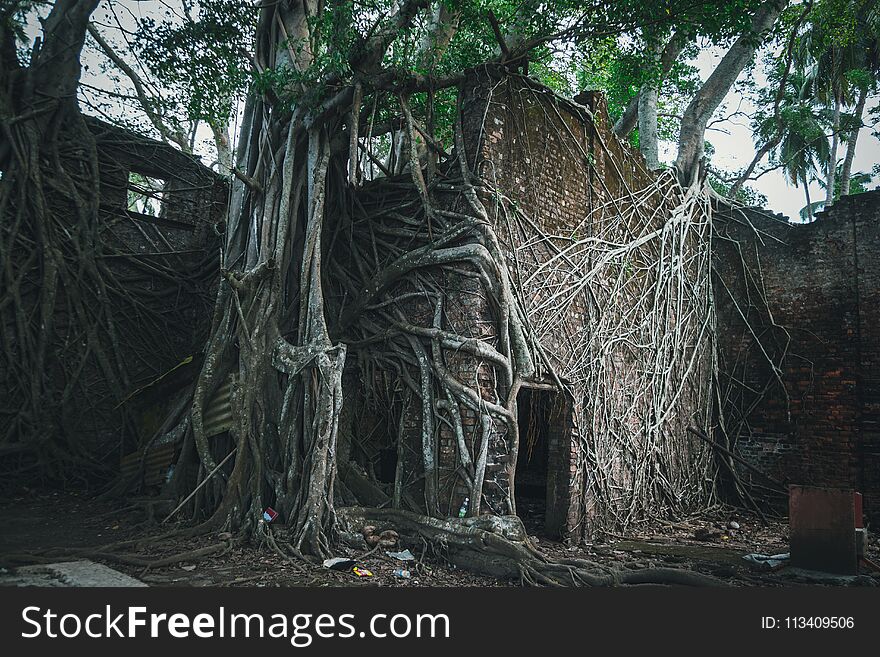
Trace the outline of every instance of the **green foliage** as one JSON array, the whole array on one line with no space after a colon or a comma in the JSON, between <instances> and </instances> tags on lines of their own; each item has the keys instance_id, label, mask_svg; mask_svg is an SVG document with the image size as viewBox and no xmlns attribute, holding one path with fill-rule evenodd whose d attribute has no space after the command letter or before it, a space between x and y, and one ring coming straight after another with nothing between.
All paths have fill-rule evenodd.
<instances>
[{"instance_id":1,"label":"green foliage","mask_svg":"<svg viewBox=\"0 0 880 657\"><path fill-rule=\"evenodd\" d=\"M0 5L0 27L10 31L13 37L18 41L22 41L26 38L25 29L29 13L33 11L37 6L42 3L37 0L8 0Z\"/></svg>"},{"instance_id":2,"label":"green foliage","mask_svg":"<svg viewBox=\"0 0 880 657\"><path fill-rule=\"evenodd\" d=\"M872 172L856 172L851 175L848 193L848 195L854 195L863 193L870 191L869 187L880 173L880 166L875 165ZM826 204L825 200L820 200L807 204L800 210L799 215L802 221L809 221L811 217L825 208ZM841 178L842 166L838 166L834 190L833 199L838 200L841 196ZM819 184L822 189L827 189L827 185L825 181L820 179Z\"/></svg>"},{"instance_id":3,"label":"green foliage","mask_svg":"<svg viewBox=\"0 0 880 657\"><path fill-rule=\"evenodd\" d=\"M851 195L864 193L869 191L869 187L873 182L878 173L875 166L875 170L868 172L854 172L851 176L849 187L847 194ZM842 165L838 165L833 198L836 200L841 197L841 181ZM826 183L820 180L819 183L822 189L827 189Z\"/></svg>"},{"instance_id":4,"label":"green foliage","mask_svg":"<svg viewBox=\"0 0 880 657\"><path fill-rule=\"evenodd\" d=\"M659 76L658 64L647 46L667 39L674 29L718 42L728 40L743 30L759 0L739 0L723 3L682 0L622 0L584 3L577 0L556 0L546 3L499 0L446 0L445 7L461 13L455 38L438 60L423 58L420 48L427 34L428 22L421 16L413 26L400 33L383 61L384 68L439 76L481 64L498 56L500 48L487 16L491 10L502 29L507 46L515 51L519 44L531 44L529 73L563 94L572 95L585 88L600 88L608 94L612 116L617 116L642 84ZM290 82L310 83L331 73L343 78L353 74L348 67L349 56L366 38L377 15L390 14L394 5L388 0L378 0L367 5L340 2L334 12L344 14L345 29L333 23L334 13L313 24L311 48L315 56L314 71L302 77L265 71L259 75L260 88L282 96L296 92ZM667 76L671 103L660 111L673 114L699 82L694 67L679 62ZM560 46L552 35L563 35L566 46ZM686 55L696 54L694 45Z\"/></svg>"},{"instance_id":5,"label":"green foliage","mask_svg":"<svg viewBox=\"0 0 880 657\"><path fill-rule=\"evenodd\" d=\"M0 2L0 46L5 47L4 41L8 38L12 42L10 51L15 53L20 64L24 65L31 58L31 45L28 41L27 25L35 20L41 9L45 8L46 3L41 0L5 0Z\"/></svg>"},{"instance_id":6,"label":"green foliage","mask_svg":"<svg viewBox=\"0 0 880 657\"><path fill-rule=\"evenodd\" d=\"M820 56L824 53L854 45L860 40L860 15L867 5L874 4L872 0L822 0L815 3L810 15L809 27L805 35L804 45L816 56Z\"/></svg>"},{"instance_id":7,"label":"green foliage","mask_svg":"<svg viewBox=\"0 0 880 657\"><path fill-rule=\"evenodd\" d=\"M728 3L644 3L642 9L653 17L623 35L615 33L578 40L571 57L563 58L562 68L551 69L555 75L539 78L550 86L564 93L573 94L582 89L598 89L605 93L611 118L616 121L644 84L661 84L658 105L658 133L661 140L675 140L679 129L679 118L700 85L698 70L691 62L699 53L699 46L725 45L748 28L751 13L759 3L748 0ZM665 76L660 66L659 53L675 33L686 45ZM632 145L638 146L638 132L634 131L631 136Z\"/></svg>"},{"instance_id":8,"label":"green foliage","mask_svg":"<svg viewBox=\"0 0 880 657\"><path fill-rule=\"evenodd\" d=\"M816 0L804 15L804 5L793 5L785 15L779 37L780 46L793 39L791 52L781 47L763 62L769 84L750 90L757 108L752 125L756 146L776 144L771 153L771 166L781 167L792 184L797 185L823 178L832 152L828 142L834 131L835 107L840 113L838 135L845 144L851 131L861 125L862 119L846 109L854 106L859 93L876 91L880 60L878 44L880 21L875 0Z\"/></svg>"},{"instance_id":9,"label":"green foliage","mask_svg":"<svg viewBox=\"0 0 880 657\"><path fill-rule=\"evenodd\" d=\"M133 45L135 52L151 71L168 87L174 90L176 102L181 106L190 121L204 120L225 123L231 112L233 98L245 88L249 79L247 54L252 48L252 41L256 26L257 12L253 5L239 0L204 0L195 5L189 2L183 2L184 20L166 9L165 18L158 20L149 16L142 18Z\"/></svg>"},{"instance_id":10,"label":"green foliage","mask_svg":"<svg viewBox=\"0 0 880 657\"><path fill-rule=\"evenodd\" d=\"M709 170L708 181L713 190L719 194L722 198L729 198L733 184L731 181L738 177L739 172L728 172L718 169L712 168ZM746 206L766 207L768 201L767 197L759 191L748 185L743 185L738 189L734 200Z\"/></svg>"},{"instance_id":11,"label":"green foliage","mask_svg":"<svg viewBox=\"0 0 880 657\"><path fill-rule=\"evenodd\" d=\"M612 121L617 120L645 84L659 84L658 129L660 140L676 140L681 116L702 82L692 62L704 47L726 47L749 29L751 17L764 0L699 1L695 0L442 0L447 11L458 16L454 38L440 50L432 49L431 17L434 3L392 37L378 68L403 79L412 74L441 77L498 59L502 49L488 16L497 18L505 48L539 80L570 98L586 88L604 91ZM225 125L231 116L235 101L249 88L281 105L313 107L359 77L367 94L365 108L377 124L400 119L397 91L375 92L370 86L372 72L352 69L372 36L388 28L401 3L397 0L342 1L319 5L317 14L308 18L308 42L285 41L283 28L263 29L264 41L259 48L253 39L265 4L244 0L184 0L162 4L166 12L137 14L134 38L126 39L141 71L146 70L162 93L150 94L151 109L175 126L203 121ZM877 12L868 10L871 0L815 0L807 21L801 21L805 3L793 1L770 39L777 55L793 30L797 29L798 89L788 89L779 119L775 118L773 85L779 82L783 68L781 58L770 59L771 84L755 88L751 77L741 87L755 97L759 108L753 125L758 145L775 139L782 130L790 136L774 154L778 165L805 144L815 152L785 167L791 180L802 180L805 171L819 167L821 131L828 132L827 103L818 98L826 89L846 91L850 99L856 90L875 90L877 74L875 44ZM430 123L438 139L449 147L455 109L455 92L438 89L434 94L416 93L410 100L414 116L425 125ZM686 46L669 70L662 69L659 55L674 36ZM843 111L842 129L850 129L856 120ZM278 50L273 62L263 60L270 46ZM308 50L310 64L305 68L295 65ZM22 9L39 3L20 0L11 4ZM638 145L638 131L632 131L631 141Z\"/></svg>"}]
</instances>

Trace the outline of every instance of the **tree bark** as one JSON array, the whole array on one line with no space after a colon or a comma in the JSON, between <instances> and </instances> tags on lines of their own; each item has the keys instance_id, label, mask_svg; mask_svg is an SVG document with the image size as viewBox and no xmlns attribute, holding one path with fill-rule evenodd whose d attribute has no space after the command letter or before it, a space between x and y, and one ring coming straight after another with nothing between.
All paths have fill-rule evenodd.
<instances>
[{"instance_id":1,"label":"tree bark","mask_svg":"<svg viewBox=\"0 0 880 657\"><path fill-rule=\"evenodd\" d=\"M850 185L853 163L858 139L862 123L862 117L866 103L867 93L867 88L861 90L854 112L854 117L856 124L850 132L848 140L846 154L842 168L840 186L842 196L850 194Z\"/></svg>"},{"instance_id":2,"label":"tree bark","mask_svg":"<svg viewBox=\"0 0 880 657\"><path fill-rule=\"evenodd\" d=\"M699 90L687 108L682 118L678 142L678 155L676 164L682 185L689 185L698 177L704 150L704 142L706 127L709 120L780 15L788 0L768 0L759 7L752 19L750 30L737 39Z\"/></svg>"},{"instance_id":3,"label":"tree bark","mask_svg":"<svg viewBox=\"0 0 880 657\"><path fill-rule=\"evenodd\" d=\"M427 30L419 44L419 51L417 57L420 67L431 71L442 57L458 30L460 12L449 9L442 2L437 2L431 11ZM391 146L386 163L386 169L395 174L402 173L411 160L414 146L418 162L426 161L429 156L427 147L422 139L412 140L406 129L402 127L391 134Z\"/></svg>"},{"instance_id":4,"label":"tree bark","mask_svg":"<svg viewBox=\"0 0 880 657\"><path fill-rule=\"evenodd\" d=\"M840 139L840 132L841 110L842 102L840 98L840 94L835 89L835 95L832 125L832 139L830 149L829 157L826 168L826 192L825 207L828 208L833 204L835 197L835 189L837 170L837 155Z\"/></svg>"},{"instance_id":5,"label":"tree bark","mask_svg":"<svg viewBox=\"0 0 880 657\"><path fill-rule=\"evenodd\" d=\"M431 70L442 57L457 32L461 15L460 11L449 9L443 2L437 2L432 9L427 30L419 46L419 61L421 66Z\"/></svg>"},{"instance_id":6,"label":"tree bark","mask_svg":"<svg viewBox=\"0 0 880 657\"><path fill-rule=\"evenodd\" d=\"M803 179L805 195L806 202L807 216L809 221L812 222L814 218L809 189L809 181L805 173Z\"/></svg>"},{"instance_id":7,"label":"tree bark","mask_svg":"<svg viewBox=\"0 0 880 657\"><path fill-rule=\"evenodd\" d=\"M211 128L217 156L217 162L220 172L225 175L229 174L233 167L233 156L229 140L228 125L220 125L216 120L211 120L207 122Z\"/></svg>"},{"instance_id":8,"label":"tree bark","mask_svg":"<svg viewBox=\"0 0 880 657\"><path fill-rule=\"evenodd\" d=\"M656 170L660 168L658 149L658 134L657 115L658 87L653 85L645 85L639 95L639 143L640 151L645 158L647 167L651 170Z\"/></svg>"},{"instance_id":9,"label":"tree bark","mask_svg":"<svg viewBox=\"0 0 880 657\"><path fill-rule=\"evenodd\" d=\"M797 40L800 26L812 9L811 3L806 3L800 15L792 26L785 54L786 60L786 65L775 96L774 105L774 114L775 132L774 136L759 148L751 162L731 187L728 193L728 198L735 199L740 189L749 179L758 163L781 142L782 136L781 104L785 93L794 59L794 50Z\"/></svg>"},{"instance_id":10,"label":"tree bark","mask_svg":"<svg viewBox=\"0 0 880 657\"><path fill-rule=\"evenodd\" d=\"M114 312L121 304L107 268L100 260L101 242L98 221L100 186L95 141L79 111L76 97L81 71L80 57L89 20L98 0L58 0L43 23L43 37L36 40L27 67L18 62L12 29L3 21L0 54L4 84L0 88L0 130L3 134L0 164L0 260L5 264L0 273L0 345L0 361L7 406L16 411L0 425L0 442L32 445L50 476L64 476L59 464L87 467L94 473L95 463L86 464L86 447L69 438L72 427L67 422L83 370L100 373L110 390L118 394L129 386L119 354ZM64 312L63 328L57 319Z\"/></svg>"},{"instance_id":11,"label":"tree bark","mask_svg":"<svg viewBox=\"0 0 880 657\"><path fill-rule=\"evenodd\" d=\"M682 32L675 32L665 46L660 56L660 79L656 85L659 90L663 81L671 70L689 40ZM615 134L621 139L627 138L638 124L640 93L631 98L626 108L613 127Z\"/></svg>"},{"instance_id":12,"label":"tree bark","mask_svg":"<svg viewBox=\"0 0 880 657\"><path fill-rule=\"evenodd\" d=\"M260 520L264 506L271 503L287 523L286 541L273 544L295 556L327 557L331 551L335 525L334 491L336 487L338 426L343 397L342 374L348 349L328 327L327 289L339 272L327 273L328 245L348 215L348 187L354 184L348 148L357 147L356 129L362 90L355 79L349 84L331 86L318 98L301 105L270 92L250 99L245 114L228 221L224 276L216 307L216 319L194 396L191 421L194 441L202 472L210 472L214 459L205 434L203 416L205 400L230 374L234 376L232 403L236 423L231 431L237 451L233 468L222 486L209 487L190 514L210 516L202 528L226 526L250 535L264 532ZM256 59L260 66L290 67L303 74L312 66L311 47L321 23L312 20L318 8L308 3L273 3L262 8L257 37ZM380 18L367 40L348 56L357 79L375 78L384 54L401 30L408 27L426 2L414 0L401 3L393 15ZM343 135L346 125L351 132L334 151L333 137ZM294 98L313 87L285 90Z\"/></svg>"}]
</instances>

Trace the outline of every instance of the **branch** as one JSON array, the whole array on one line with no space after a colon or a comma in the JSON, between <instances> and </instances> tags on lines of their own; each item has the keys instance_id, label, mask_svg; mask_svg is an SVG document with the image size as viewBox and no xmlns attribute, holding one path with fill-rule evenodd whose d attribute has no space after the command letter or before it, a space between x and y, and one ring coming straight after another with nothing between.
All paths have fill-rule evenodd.
<instances>
[{"instance_id":1,"label":"branch","mask_svg":"<svg viewBox=\"0 0 880 657\"><path fill-rule=\"evenodd\" d=\"M179 129L173 130L166 125L161 116L152 109L152 100L148 97L143 81L137 72L115 52L111 45L107 42L93 24L89 23L87 27L88 32L95 40L104 53L131 81L142 108L152 124L166 141L170 141L176 144L186 153L191 153L188 141Z\"/></svg>"},{"instance_id":2,"label":"branch","mask_svg":"<svg viewBox=\"0 0 880 657\"><path fill-rule=\"evenodd\" d=\"M752 174L755 168L765 155L778 145L782 138L781 104L793 61L793 51L800 25L812 9L812 2L808 0L803 11L792 27L785 55L786 59L786 65L776 93L774 104L774 121L776 128L775 135L759 149L746 169L730 189L727 198L734 199L740 189Z\"/></svg>"},{"instance_id":3,"label":"branch","mask_svg":"<svg viewBox=\"0 0 880 657\"><path fill-rule=\"evenodd\" d=\"M662 82L670 71L690 38L680 31L676 31L671 37L660 56L661 75L658 84ZM638 114L639 94L636 94L629 102L624 112L615 124L613 128L614 133L621 139L626 138L636 126L638 121Z\"/></svg>"},{"instance_id":4,"label":"branch","mask_svg":"<svg viewBox=\"0 0 880 657\"><path fill-rule=\"evenodd\" d=\"M676 165L682 184L689 184L698 173L703 154L705 132L707 123L782 12L788 0L767 0L757 10L752 20L750 29L736 40L695 96L684 113L679 138L679 151Z\"/></svg>"},{"instance_id":5,"label":"branch","mask_svg":"<svg viewBox=\"0 0 880 657\"><path fill-rule=\"evenodd\" d=\"M53 98L75 98L81 70L80 56L85 38L85 30L89 17L98 5L98 0L60 0L54 4L50 14L43 23L45 38L31 66L39 69L39 91Z\"/></svg>"},{"instance_id":6,"label":"branch","mask_svg":"<svg viewBox=\"0 0 880 657\"><path fill-rule=\"evenodd\" d=\"M510 58L510 52L501 31L496 17L493 11L490 9L488 13L488 19L491 25L495 37L502 52L501 62Z\"/></svg>"},{"instance_id":7,"label":"branch","mask_svg":"<svg viewBox=\"0 0 880 657\"><path fill-rule=\"evenodd\" d=\"M428 7L428 0L404 0L395 13L385 22L377 21L362 48L356 48L350 63L353 70L372 71L381 61L387 50L403 29L411 24L418 12Z\"/></svg>"},{"instance_id":8,"label":"branch","mask_svg":"<svg viewBox=\"0 0 880 657\"><path fill-rule=\"evenodd\" d=\"M420 64L423 68L432 69L442 58L458 29L461 12L447 8L443 2L438 2L435 7L430 19L427 31L419 47L420 52L419 57Z\"/></svg>"},{"instance_id":9,"label":"branch","mask_svg":"<svg viewBox=\"0 0 880 657\"><path fill-rule=\"evenodd\" d=\"M230 169L234 176L244 183L248 188L255 192L261 192L262 189L258 181L249 176L237 167L233 166Z\"/></svg>"}]
</instances>

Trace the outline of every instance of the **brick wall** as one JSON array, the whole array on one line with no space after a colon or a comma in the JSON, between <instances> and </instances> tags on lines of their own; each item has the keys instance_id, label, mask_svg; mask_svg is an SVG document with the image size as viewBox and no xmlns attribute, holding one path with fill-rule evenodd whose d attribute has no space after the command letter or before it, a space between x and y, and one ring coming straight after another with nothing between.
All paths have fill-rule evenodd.
<instances>
[{"instance_id":1,"label":"brick wall","mask_svg":"<svg viewBox=\"0 0 880 657\"><path fill-rule=\"evenodd\" d=\"M214 228L225 220L227 181L191 157L163 143L136 134L91 117L85 119L96 140L100 180L100 237L107 267L126 290L170 324L164 327L114 301L115 324L129 387L125 390L109 389L105 373L97 365L86 367L80 374L83 393L76 393L62 411L64 431L77 436L78 443L98 457L131 451L151 436L174 402L169 392L195 377L200 350L208 335L217 283L216 270L221 242ZM129 179L131 171L166 181L164 212L157 218L127 211ZM59 309L55 319L59 334L64 336L68 317ZM173 280L155 270L155 264L168 266L179 275ZM163 386L149 386L177 365L174 376L163 380ZM141 391L121 406L117 402L135 391ZM196 358L187 366L179 366L187 356ZM56 380L62 385L66 378L59 373ZM135 426L138 433L119 430ZM124 420L123 412L134 419ZM178 383L176 377L189 377Z\"/></svg>"},{"instance_id":2,"label":"brick wall","mask_svg":"<svg viewBox=\"0 0 880 657\"><path fill-rule=\"evenodd\" d=\"M620 226L610 238L624 242L663 226L667 216L653 212L661 192L645 194L644 213L637 227L618 220L617 205L631 191L651 190L658 179L645 168L643 157L615 139L602 95L587 92L571 102L526 79L481 68L470 74L461 91L462 127L468 166L488 185L478 188L515 280L523 284L525 311L536 325L564 318L553 330L539 333L541 346L554 371L564 377L582 362L585 340L599 313L637 311L634 300L651 280L651 273L625 274L622 263L613 263L605 279L579 286L583 272L562 260L533 284L527 284L528 276L581 238L599 236L600 230L592 224L592 211L607 207L605 220ZM633 362L624 348L599 356L608 372L607 385L598 393L564 380L555 390L546 433L548 452L546 531L572 541L592 533L603 505L620 505L620 513L634 520L670 507L662 493L633 507L625 492L636 477L645 482L645 462L657 468L657 459L670 459L661 466L693 490L705 486L705 478L691 477L681 465L695 445L684 430L702 411L708 397L705 389L684 384L672 419L666 422L669 452L660 457L647 453L640 441L655 418L651 391L634 394L635 372L649 365ZM400 383L402 373L362 366L360 376L372 396L355 413L359 418L354 457L367 471L378 450L400 435L403 473L411 498L401 502L406 506L423 505L421 450L421 404L411 382L418 382L418 368L409 369L407 386ZM455 268L430 274L444 292L442 328L498 347L494 309L479 280L464 262ZM516 476L518 436L509 436L505 423L496 421L491 427L482 513L511 513L508 501ZM440 513L454 515L468 491L462 482L457 438L450 424L439 421L435 434L439 450ZM485 399L498 403L493 369L469 355L446 349L443 356L450 374L465 385L477 385ZM594 448L601 450L608 426L590 416L587 394L606 395L617 433L627 437L618 454L609 450L598 460ZM621 276L627 280L624 303L600 308L597 299L613 286L605 284ZM473 449L481 443L482 420L476 412L463 412L465 442ZM413 324L431 326L433 307L414 299L406 311ZM556 382L540 358L536 374L524 385L545 390ZM577 288L562 308L544 309L554 288ZM610 480L615 493L600 501L591 493L597 475ZM460 194L444 195L439 190L437 202L444 208L467 212ZM410 281L402 281L387 292L388 299L413 292ZM364 189L359 198L365 205L384 194ZM512 217L500 208L521 207L528 219ZM383 184L397 191L407 183L400 178ZM368 205L369 216L379 216L382 209ZM400 204L400 192L394 191L394 203ZM653 258L654 254L640 253L637 257ZM631 399L640 397L638 410Z\"/></svg>"},{"instance_id":3,"label":"brick wall","mask_svg":"<svg viewBox=\"0 0 880 657\"><path fill-rule=\"evenodd\" d=\"M808 225L788 223L785 218L756 211L734 212L724 208L717 217L716 255L719 359L728 433L735 438L737 451L766 474L784 484L811 484L857 488L865 494L865 511L876 518L880 510L880 424L880 312L876 303L880 273L875 263L880 243L880 191L843 198ZM769 482L744 468L739 475L765 487Z\"/></svg>"},{"instance_id":4,"label":"brick wall","mask_svg":"<svg viewBox=\"0 0 880 657\"><path fill-rule=\"evenodd\" d=\"M497 77L488 69L479 69L465 84L462 94L463 125L470 166L511 201L522 208L549 240L530 247L525 258L521 244L535 242L533 231L516 229L508 218L493 214L514 277L524 281L533 270L572 244L572 239L599 234L588 218L596 207L615 204L631 190L642 190L655 184L656 176L646 169L643 158L614 136L603 95L586 91L570 103L528 80L516 77ZM592 498L590 480L596 466L589 447L604 439L583 403L589 391L574 387L558 393L549 429L549 452L547 532L574 540L591 534L600 501ZM595 291L586 287L563 310L567 320L542 338L542 345L558 373L567 372L582 355L584 331L588 332L597 312ZM620 370L618 383L604 393L616 397L608 404L629 417L633 440L638 442L639 422L635 409L626 406L628 368L638 367L624 356L615 366ZM683 428L697 415L704 391L687 391L680 401L681 415L668 440L680 442L682 453L693 447ZM540 290L525 289L527 311L540 324L548 311L540 310L550 293L544 280ZM628 463L616 458L611 476L624 490L634 474ZM556 274L562 284L577 284L563 263ZM506 464L512 479L515 464L499 453L498 462ZM549 372L539 369L534 379L550 384ZM486 206L498 210L493 198L485 198ZM646 215L655 207L651 199L645 205ZM648 282L633 279L635 289ZM658 214L655 229L666 219ZM515 263L512 254L520 247ZM674 471L678 464L667 463Z\"/></svg>"}]
</instances>

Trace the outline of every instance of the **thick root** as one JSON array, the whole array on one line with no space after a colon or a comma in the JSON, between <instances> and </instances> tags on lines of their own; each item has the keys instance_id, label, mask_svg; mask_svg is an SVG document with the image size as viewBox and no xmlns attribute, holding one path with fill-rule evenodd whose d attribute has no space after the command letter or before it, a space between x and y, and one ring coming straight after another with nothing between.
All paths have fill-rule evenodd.
<instances>
[{"instance_id":1,"label":"thick root","mask_svg":"<svg viewBox=\"0 0 880 657\"><path fill-rule=\"evenodd\" d=\"M347 531L358 531L368 524L381 529L393 528L400 534L402 541L419 545L426 542L436 555L461 568L506 579L518 579L529 585L560 586L681 585L688 586L727 586L717 578L685 570L663 568L620 571L608 569L598 564L579 559L551 560L539 553L531 542L519 518L515 516L484 516L462 519L438 519L395 509L379 509L348 507L336 510L340 527Z\"/></svg>"}]
</instances>

